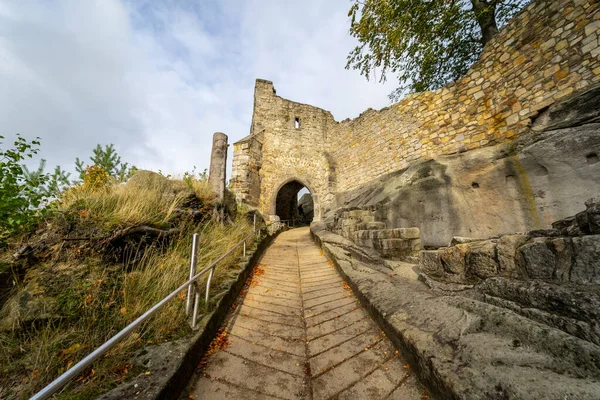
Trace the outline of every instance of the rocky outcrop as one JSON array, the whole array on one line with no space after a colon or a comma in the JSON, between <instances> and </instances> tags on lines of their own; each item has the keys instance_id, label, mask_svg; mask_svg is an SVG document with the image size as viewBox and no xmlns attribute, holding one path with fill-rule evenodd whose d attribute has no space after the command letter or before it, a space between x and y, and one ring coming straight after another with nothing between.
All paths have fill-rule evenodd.
<instances>
[{"instance_id":1,"label":"rocky outcrop","mask_svg":"<svg viewBox=\"0 0 600 400\"><path fill-rule=\"evenodd\" d=\"M368 261L354 256L359 250L349 251L348 246L357 246L346 241L342 248L340 236L328 231L324 223L316 223L311 226L312 235L348 282L362 302L386 332L431 390L443 399L574 399L600 399L600 348L598 341L598 293L589 285L574 291L558 285L539 281L525 281L496 277L486 279L474 287L464 285L448 290L450 283L432 288L423 283L381 270L376 260ZM502 244L496 241L496 260L491 255L493 245L488 241L470 241L455 246L471 245L468 251L449 252L443 257L454 261L450 265L461 273L482 279L500 268L497 254L511 254L512 249L518 247L522 239L517 235ZM475 272L468 267L460 270L462 255L469 252L468 261L480 266ZM430 255L441 253L425 252Z\"/></svg>"},{"instance_id":2,"label":"rocky outcrop","mask_svg":"<svg viewBox=\"0 0 600 400\"><path fill-rule=\"evenodd\" d=\"M575 216L564 219L553 224L555 229L533 231L523 234L510 234L486 240L480 240L457 244L435 250L421 251L421 266L424 272L435 279L456 283L476 283L491 277L503 277L511 279L536 279L560 284L593 285L600 285L600 235L597 229L596 220L600 220L600 202L590 198L586 203L586 209Z\"/></svg>"},{"instance_id":3,"label":"rocky outcrop","mask_svg":"<svg viewBox=\"0 0 600 400\"><path fill-rule=\"evenodd\" d=\"M532 231L524 234L504 235L493 239L462 242L453 240L451 246L434 250L422 251L420 255L420 268L427 277L444 283L479 284L475 288L475 296L484 302L508 309L529 318L593 343L600 345L600 320L596 310L600 304L600 235L596 234L596 222L600 208L600 198L587 200L585 210L553 224L554 229Z\"/></svg>"},{"instance_id":4,"label":"rocky outcrop","mask_svg":"<svg viewBox=\"0 0 600 400\"><path fill-rule=\"evenodd\" d=\"M394 172L361 187L336 196L336 205L325 218L341 209L370 209L377 220L392 228L415 227L420 228L422 245L430 247L446 246L454 236L484 238L508 232L522 232L550 227L551 222L573 215L583 207L585 201L600 191L600 163L594 162L600 151L600 124L588 124L580 126L541 133L510 143L416 163L405 169Z\"/></svg>"}]
</instances>

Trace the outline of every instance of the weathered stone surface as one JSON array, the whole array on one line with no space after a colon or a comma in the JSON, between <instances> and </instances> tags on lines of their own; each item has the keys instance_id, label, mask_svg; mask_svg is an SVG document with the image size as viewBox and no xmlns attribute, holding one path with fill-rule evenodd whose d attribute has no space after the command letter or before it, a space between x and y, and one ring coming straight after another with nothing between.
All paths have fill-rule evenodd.
<instances>
[{"instance_id":1,"label":"weathered stone surface","mask_svg":"<svg viewBox=\"0 0 600 400\"><path fill-rule=\"evenodd\" d=\"M578 96L572 97L560 103L554 104L536 118L533 124L532 129L536 131L552 130L581 125L588 122L593 121L597 122L600 118L600 87L596 87Z\"/></svg>"},{"instance_id":2,"label":"weathered stone surface","mask_svg":"<svg viewBox=\"0 0 600 400\"><path fill-rule=\"evenodd\" d=\"M216 196L217 200L221 201L225 198L226 178L227 154L228 142L228 136L225 134L217 131L213 136L209 175L208 181L212 188Z\"/></svg>"},{"instance_id":3,"label":"weathered stone surface","mask_svg":"<svg viewBox=\"0 0 600 400\"><path fill-rule=\"evenodd\" d=\"M467 262L466 277L476 279L484 279L498 275L498 264L496 254L496 243L491 241L483 241L479 242L473 242L468 244L469 250L467 256Z\"/></svg>"},{"instance_id":4,"label":"weathered stone surface","mask_svg":"<svg viewBox=\"0 0 600 400\"><path fill-rule=\"evenodd\" d=\"M519 281L500 278L491 278L478 285L476 290L484 294L483 300L497 306L506 308L532 319L564 331L570 334L600 345L600 296L595 290L586 290L581 287L569 287L538 281Z\"/></svg>"},{"instance_id":5,"label":"weathered stone surface","mask_svg":"<svg viewBox=\"0 0 600 400\"><path fill-rule=\"evenodd\" d=\"M18 293L20 294L13 297L5 304L0 313L0 332L20 328L26 325L35 323L42 324L50 320L54 320L62 318L58 309L58 302L56 298L44 295L44 293L37 290L31 285L29 285Z\"/></svg>"},{"instance_id":6,"label":"weathered stone surface","mask_svg":"<svg viewBox=\"0 0 600 400\"><path fill-rule=\"evenodd\" d=\"M407 168L390 174L354 190L338 194L335 203L347 207L374 207L376 218L390 227L419 227L422 246L446 246L457 236L484 238L510 232L524 232L537 230L534 234L546 236L563 234L559 231L539 231L549 228L550 222L574 215L584 209L584 202L600 191L600 163L590 164L586 163L586 154L600 147L599 124L589 124L577 128L548 132L529 140L521 139L510 145L500 145L413 164Z\"/></svg>"},{"instance_id":7,"label":"weathered stone surface","mask_svg":"<svg viewBox=\"0 0 600 400\"><path fill-rule=\"evenodd\" d=\"M497 276L520 279L539 279L551 282L591 285L600 283L600 235L566 236L555 236L561 233L573 232L568 228L578 224L575 217L562 220L554 224L558 229L529 232L525 235L503 235L498 238L474 241L421 253L421 262L424 273L442 281L453 283L471 283ZM547 233L554 236L540 236ZM588 210L592 209L588 202Z\"/></svg>"},{"instance_id":8,"label":"weathered stone surface","mask_svg":"<svg viewBox=\"0 0 600 400\"><path fill-rule=\"evenodd\" d=\"M449 246L453 246L458 244L462 244L479 241L484 240L482 239L477 238L459 237L453 237L451 241Z\"/></svg>"},{"instance_id":9,"label":"weathered stone surface","mask_svg":"<svg viewBox=\"0 0 600 400\"><path fill-rule=\"evenodd\" d=\"M547 238L534 238L530 243L526 244L519 248L519 251L521 259L521 264L529 278L551 280L554 278L554 273L556 269L557 261L557 257L549 245Z\"/></svg>"},{"instance_id":10,"label":"weathered stone surface","mask_svg":"<svg viewBox=\"0 0 600 400\"><path fill-rule=\"evenodd\" d=\"M600 397L600 346L587 340L598 337L597 328L589 323L597 323L598 295L594 292L580 291L581 305L577 303L578 294L565 295L563 288L546 284L532 282L527 290L517 281L495 278L484 281L486 295L491 299L511 298L514 305L514 311L473 299L473 294L458 292L451 296L446 292L439 294L419 283L379 272L341 250L330 240L335 236L316 225L311 228L315 239L354 288L358 296L385 329L388 336L410 357L410 364L441 398L487 399L493 398L595 399ZM421 259L432 270L440 271L436 251L421 251ZM555 320L550 313L534 315L535 306L546 311L556 307L561 315ZM566 333L572 328L578 336ZM545 326L543 321L552 322Z\"/></svg>"},{"instance_id":11,"label":"weathered stone surface","mask_svg":"<svg viewBox=\"0 0 600 400\"><path fill-rule=\"evenodd\" d=\"M591 235L589 236L577 237L572 239L573 245L574 260L570 275L570 279L573 283L584 284L600 284L600 235Z\"/></svg>"},{"instance_id":12,"label":"weathered stone surface","mask_svg":"<svg viewBox=\"0 0 600 400\"><path fill-rule=\"evenodd\" d=\"M590 233L595 234L600 234L600 203L596 203L587 207L586 211L588 224Z\"/></svg>"},{"instance_id":13,"label":"weathered stone surface","mask_svg":"<svg viewBox=\"0 0 600 400\"><path fill-rule=\"evenodd\" d=\"M158 188L162 192L167 192L170 188L170 184L169 180L165 177L155 172L147 170L137 170L133 175L127 182L126 185L134 187L138 187L142 189L154 188Z\"/></svg>"},{"instance_id":14,"label":"weathered stone surface","mask_svg":"<svg viewBox=\"0 0 600 400\"><path fill-rule=\"evenodd\" d=\"M466 268L466 252L468 251L468 247L464 244L450 247L444 248L439 249L440 259L444 269L447 273L459 275L459 277L464 277Z\"/></svg>"},{"instance_id":15,"label":"weathered stone surface","mask_svg":"<svg viewBox=\"0 0 600 400\"><path fill-rule=\"evenodd\" d=\"M421 268L427 275L440 278L444 276L444 268L443 268L440 256L440 252L436 250L421 250L420 253L420 260L419 264Z\"/></svg>"},{"instance_id":16,"label":"weathered stone surface","mask_svg":"<svg viewBox=\"0 0 600 400\"><path fill-rule=\"evenodd\" d=\"M298 200L298 206L302 206L306 222L307 221L312 221L314 217L314 203L312 198L312 194L306 193Z\"/></svg>"},{"instance_id":17,"label":"weathered stone surface","mask_svg":"<svg viewBox=\"0 0 600 400\"><path fill-rule=\"evenodd\" d=\"M517 251L519 247L526 243L529 239L529 237L524 235L505 235L498 240L497 251L499 266L499 275L510 278L515 278L522 277L522 274L516 261L517 259Z\"/></svg>"}]
</instances>

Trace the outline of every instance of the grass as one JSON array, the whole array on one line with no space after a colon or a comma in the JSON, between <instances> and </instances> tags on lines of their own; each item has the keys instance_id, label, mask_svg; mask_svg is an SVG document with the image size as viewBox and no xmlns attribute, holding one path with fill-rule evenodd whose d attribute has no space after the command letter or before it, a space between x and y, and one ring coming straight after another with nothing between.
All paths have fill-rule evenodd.
<instances>
[{"instance_id":1,"label":"grass","mask_svg":"<svg viewBox=\"0 0 600 400\"><path fill-rule=\"evenodd\" d=\"M184 180L172 180L168 181L164 177L165 181L151 180L146 180L139 184L117 184L99 188L79 186L70 189L55 203L53 208L58 212L78 212L80 218L91 218L102 227L108 230L125 226L140 225L147 225L160 227L169 223L174 217L173 212L180 207L190 198L190 194L194 194L204 207L211 208L215 197L207 181L189 178Z\"/></svg>"},{"instance_id":2,"label":"grass","mask_svg":"<svg viewBox=\"0 0 600 400\"><path fill-rule=\"evenodd\" d=\"M107 232L134 225L144 225L163 228L177 226L180 232L167 243L155 243L138 249L139 254L131 254L136 263L108 261L102 254L90 253L78 257L76 247L62 250L63 255L40 261L31 267L21 287L29 290L35 281L42 293L55 299L58 316L9 331L0 332L0 398L28 398L182 284L188 279L192 232L199 232L198 270L206 266L244 238L252 231L252 224L240 216L233 224L222 224L208 217L199 222L189 219L177 219L174 210L183 206L193 192L200 208L205 208L209 216L214 197L206 181L187 179L140 187L127 184L114 185L95 189L77 187L64 194L54 205L55 215L71 215L71 223L80 226L96 226ZM136 373L129 360L134 353L145 345L175 340L191 333L185 313L185 290L165 307L85 372L61 395L65 398L92 398ZM237 263L241 249L220 263L215 272L211 293L216 294L219 283L226 279L230 268Z\"/></svg>"}]
</instances>

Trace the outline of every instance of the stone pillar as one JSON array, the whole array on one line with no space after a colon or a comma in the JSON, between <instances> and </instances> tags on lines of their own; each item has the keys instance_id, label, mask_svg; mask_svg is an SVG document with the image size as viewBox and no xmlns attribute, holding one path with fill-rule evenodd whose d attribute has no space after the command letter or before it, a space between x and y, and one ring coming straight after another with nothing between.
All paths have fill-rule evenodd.
<instances>
[{"instance_id":1,"label":"stone pillar","mask_svg":"<svg viewBox=\"0 0 600 400\"><path fill-rule=\"evenodd\" d=\"M218 201L224 200L226 181L226 166L228 142L228 135L218 132L213 135L213 140L210 164L209 176L208 181L217 196Z\"/></svg>"}]
</instances>

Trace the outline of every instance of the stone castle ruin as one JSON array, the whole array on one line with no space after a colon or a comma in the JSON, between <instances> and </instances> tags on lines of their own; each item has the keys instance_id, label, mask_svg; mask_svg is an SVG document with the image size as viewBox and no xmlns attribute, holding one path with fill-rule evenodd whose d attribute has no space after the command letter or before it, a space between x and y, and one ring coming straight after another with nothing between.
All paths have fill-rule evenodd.
<instances>
[{"instance_id":1,"label":"stone castle ruin","mask_svg":"<svg viewBox=\"0 0 600 400\"><path fill-rule=\"evenodd\" d=\"M512 231L524 231L549 227L552 222L580 211L587 199L600 193L599 133L595 126L588 124L598 118L600 73L597 4L591 1L569 0L538 0L531 3L508 24L486 47L479 60L462 79L434 92L412 94L401 101L379 111L369 109L353 120L335 121L331 113L316 107L287 100L277 95L272 82L260 79L256 81L251 134L234 144L233 169L230 186L238 201L254 207L270 218L288 219L294 207L285 206L301 187L307 187L314 197L314 220L322 220L339 207L366 207L373 210L375 218L391 228L419 227L423 246L444 246L455 236L484 237Z\"/></svg>"},{"instance_id":2,"label":"stone castle ruin","mask_svg":"<svg viewBox=\"0 0 600 400\"><path fill-rule=\"evenodd\" d=\"M396 345L408 355L422 379L443 398L502 399L523 398L600 399L600 98L600 2L589 0L532 0L488 45L466 76L436 91L413 94L379 111L369 109L356 118L337 122L329 111L278 97L272 81L256 80L251 134L234 144L233 167L230 187L237 201L255 208L271 221L297 218L298 192L306 186L314 202L312 236Z\"/></svg>"}]
</instances>

